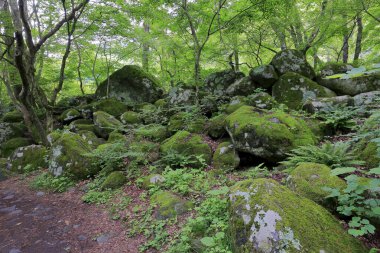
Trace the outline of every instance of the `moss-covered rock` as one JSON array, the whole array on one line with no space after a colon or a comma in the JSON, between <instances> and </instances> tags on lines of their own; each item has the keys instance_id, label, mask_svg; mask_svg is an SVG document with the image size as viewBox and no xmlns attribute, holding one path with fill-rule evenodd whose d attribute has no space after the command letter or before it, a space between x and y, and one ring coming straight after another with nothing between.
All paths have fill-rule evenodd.
<instances>
[{"instance_id":1,"label":"moss-covered rock","mask_svg":"<svg viewBox=\"0 0 380 253\"><path fill-rule=\"evenodd\" d=\"M142 163L150 162L154 162L158 160L159 158L159 149L160 145L157 143L146 140L140 140L138 141L134 141L130 143L128 147L131 152L139 155L134 157L130 157L131 160L136 160Z\"/></svg>"},{"instance_id":2,"label":"moss-covered rock","mask_svg":"<svg viewBox=\"0 0 380 253\"><path fill-rule=\"evenodd\" d=\"M226 114L230 114L234 112L240 108L241 107L245 105L247 105L247 98L242 96L235 96L230 100L229 104L226 105L224 111Z\"/></svg>"},{"instance_id":3,"label":"moss-covered rock","mask_svg":"<svg viewBox=\"0 0 380 253\"><path fill-rule=\"evenodd\" d=\"M285 112L279 111L272 112L248 106L243 106L226 118L227 130L233 142L235 147L238 151L247 152L256 156L275 162L285 158L287 153L299 146L310 145L315 144L316 138L303 119L293 117Z\"/></svg>"},{"instance_id":4,"label":"moss-covered rock","mask_svg":"<svg viewBox=\"0 0 380 253\"><path fill-rule=\"evenodd\" d=\"M105 112L101 111L98 111L94 113L94 121L96 133L100 136L106 139L107 139L109 134L112 132L123 128L123 124L113 116Z\"/></svg>"},{"instance_id":5,"label":"moss-covered rock","mask_svg":"<svg viewBox=\"0 0 380 253\"><path fill-rule=\"evenodd\" d=\"M165 180L165 179L162 175L158 174L152 174L143 178L142 182L142 186L144 189L148 189L153 186L158 185L164 182Z\"/></svg>"},{"instance_id":6,"label":"moss-covered rock","mask_svg":"<svg viewBox=\"0 0 380 253\"><path fill-rule=\"evenodd\" d=\"M220 138L227 134L227 132L225 128L226 120L225 120L227 115L225 114L221 114L219 115L214 117L209 120L207 125L208 135L216 139L216 138Z\"/></svg>"},{"instance_id":7,"label":"moss-covered rock","mask_svg":"<svg viewBox=\"0 0 380 253\"><path fill-rule=\"evenodd\" d=\"M188 131L192 133L204 133L206 129L207 122L207 118L201 115L192 115L191 113L187 112L180 112L170 117L168 125L168 128L169 132L174 133L180 130L184 130Z\"/></svg>"},{"instance_id":8,"label":"moss-covered rock","mask_svg":"<svg viewBox=\"0 0 380 253\"><path fill-rule=\"evenodd\" d=\"M144 125L134 130L135 135L138 140L141 139L147 139L160 142L164 140L168 137L168 134L167 127L162 125L156 124L152 124L148 125Z\"/></svg>"},{"instance_id":9,"label":"moss-covered rock","mask_svg":"<svg viewBox=\"0 0 380 253\"><path fill-rule=\"evenodd\" d=\"M312 114L316 113L317 112L325 110L329 110L332 106L352 106L354 105L354 101L352 97L347 95L345 96L339 96L327 98L320 98L310 99L304 103L302 109Z\"/></svg>"},{"instance_id":10,"label":"moss-covered rock","mask_svg":"<svg viewBox=\"0 0 380 253\"><path fill-rule=\"evenodd\" d=\"M319 84L332 90L339 95L347 95L354 96L363 93L380 90L380 72L377 72L369 74L360 74L347 77L345 74L339 75L335 75L330 77L324 78L318 78L318 82Z\"/></svg>"},{"instance_id":11,"label":"moss-covered rock","mask_svg":"<svg viewBox=\"0 0 380 253\"><path fill-rule=\"evenodd\" d=\"M354 67L353 65L345 63L329 62L322 67L320 71L320 75L321 77L325 77L343 73L345 73L348 71L352 70Z\"/></svg>"},{"instance_id":12,"label":"moss-covered rock","mask_svg":"<svg viewBox=\"0 0 380 253\"><path fill-rule=\"evenodd\" d=\"M121 123L122 122L124 124L138 124L142 123L141 115L139 113L132 111L128 111L124 113L120 116Z\"/></svg>"},{"instance_id":13,"label":"moss-covered rock","mask_svg":"<svg viewBox=\"0 0 380 253\"><path fill-rule=\"evenodd\" d=\"M244 77L237 80L228 87L226 91L226 94L230 96L246 96L253 93L257 87L256 86L249 76L248 77Z\"/></svg>"},{"instance_id":14,"label":"moss-covered rock","mask_svg":"<svg viewBox=\"0 0 380 253\"><path fill-rule=\"evenodd\" d=\"M182 85L181 85L170 88L170 89L167 96L167 99L170 105L191 105L195 104L195 100L196 96L195 87L190 87Z\"/></svg>"},{"instance_id":15,"label":"moss-covered rock","mask_svg":"<svg viewBox=\"0 0 380 253\"><path fill-rule=\"evenodd\" d=\"M114 131L110 133L107 141L109 143L122 142L126 142L127 140L126 136L118 131Z\"/></svg>"},{"instance_id":16,"label":"moss-covered rock","mask_svg":"<svg viewBox=\"0 0 380 253\"><path fill-rule=\"evenodd\" d=\"M303 76L296 73L289 72L281 76L279 80L275 83L272 89L272 94L277 102L282 103L286 105L292 109L300 109L306 101L310 99L314 99L318 97L333 97L337 95L332 91Z\"/></svg>"},{"instance_id":17,"label":"moss-covered rock","mask_svg":"<svg viewBox=\"0 0 380 253\"><path fill-rule=\"evenodd\" d=\"M13 138L5 142L0 145L0 153L1 157L6 157L10 156L13 152L15 150L20 147L22 147L30 145L31 143L30 139L19 137L15 138Z\"/></svg>"},{"instance_id":18,"label":"moss-covered rock","mask_svg":"<svg viewBox=\"0 0 380 253\"><path fill-rule=\"evenodd\" d=\"M349 235L344 229L338 220L324 208L312 201L296 194L284 186L271 179L257 179L239 182L231 188L229 212L230 216L230 228L233 252L241 253L256 252L286 252L290 253L301 252L367 252L367 249L363 246L359 240Z\"/></svg>"},{"instance_id":19,"label":"moss-covered rock","mask_svg":"<svg viewBox=\"0 0 380 253\"><path fill-rule=\"evenodd\" d=\"M255 67L251 71L250 69L249 75L252 81L256 83L256 87L264 89L270 89L273 85L278 79L279 78L275 69L272 65L263 65Z\"/></svg>"},{"instance_id":20,"label":"moss-covered rock","mask_svg":"<svg viewBox=\"0 0 380 253\"><path fill-rule=\"evenodd\" d=\"M151 198L151 203L152 203L158 206L157 211L156 209L155 217L160 220L162 220L174 217L182 214L190 210L193 206L193 204L189 201L184 200L170 192L166 191L159 191L154 194Z\"/></svg>"},{"instance_id":21,"label":"moss-covered rock","mask_svg":"<svg viewBox=\"0 0 380 253\"><path fill-rule=\"evenodd\" d=\"M162 143L160 148L160 152L164 155L169 154L167 153L174 152L182 155L189 156L202 156L206 163L210 164L211 161L212 151L208 144L203 141L201 136L197 134L192 134L186 131L180 131ZM194 166L199 166L203 165L199 162L195 162Z\"/></svg>"},{"instance_id":22,"label":"moss-covered rock","mask_svg":"<svg viewBox=\"0 0 380 253\"><path fill-rule=\"evenodd\" d=\"M23 137L24 135L27 131L25 124L21 123L8 123L0 122L0 144L5 142L13 138L19 137Z\"/></svg>"},{"instance_id":23,"label":"moss-covered rock","mask_svg":"<svg viewBox=\"0 0 380 253\"><path fill-rule=\"evenodd\" d=\"M361 150L359 150L358 155L359 158L366 162L366 165L370 168L374 168L380 165L380 158L378 154L378 147L376 143L365 140L364 140L357 146L360 146L364 148Z\"/></svg>"},{"instance_id":24,"label":"moss-covered rock","mask_svg":"<svg viewBox=\"0 0 380 253\"><path fill-rule=\"evenodd\" d=\"M236 81L244 77L245 75L241 72L236 72L231 69L227 69L229 70L226 70L214 73L206 77L205 82L205 89L215 95L225 95L228 88L231 85Z\"/></svg>"},{"instance_id":25,"label":"moss-covered rock","mask_svg":"<svg viewBox=\"0 0 380 253\"><path fill-rule=\"evenodd\" d=\"M86 119L77 119L79 120L74 120L74 121L70 123L68 127L70 131L74 132L85 131L90 131L95 132L95 126L93 123L93 121Z\"/></svg>"},{"instance_id":26,"label":"moss-covered rock","mask_svg":"<svg viewBox=\"0 0 380 253\"><path fill-rule=\"evenodd\" d=\"M128 104L132 104L146 102L152 103L161 98L163 91L160 86L159 81L155 77L144 71L141 67L133 65L127 65L113 73L109 78L109 82L106 80L100 84L95 94L99 97L105 97L107 94L107 90L110 97L114 97Z\"/></svg>"},{"instance_id":27,"label":"moss-covered rock","mask_svg":"<svg viewBox=\"0 0 380 253\"><path fill-rule=\"evenodd\" d=\"M74 133L68 132L64 132L59 139L55 141L52 145L49 156L49 170L56 176L61 176L64 172L68 174L76 179L85 179L90 176L94 175L98 172L99 168L94 168L91 166L92 162L92 158L85 155L92 151L92 149L90 145L79 135Z\"/></svg>"},{"instance_id":28,"label":"moss-covered rock","mask_svg":"<svg viewBox=\"0 0 380 253\"><path fill-rule=\"evenodd\" d=\"M276 70L280 75L282 75L288 72L293 72L309 78L314 79L316 75L314 70L307 61L306 57L302 51L295 50L291 49L287 49L280 52L275 55L271 62L271 64Z\"/></svg>"},{"instance_id":29,"label":"moss-covered rock","mask_svg":"<svg viewBox=\"0 0 380 253\"><path fill-rule=\"evenodd\" d=\"M127 180L123 172L119 171L114 171L109 174L104 181L101 186L102 189L115 189L119 188L125 184Z\"/></svg>"},{"instance_id":30,"label":"moss-covered rock","mask_svg":"<svg viewBox=\"0 0 380 253\"><path fill-rule=\"evenodd\" d=\"M97 137L94 132L84 130L76 132L81 136L81 138L85 141L86 141L88 145L89 145L93 148L95 148L104 143L105 141L106 140Z\"/></svg>"},{"instance_id":31,"label":"moss-covered rock","mask_svg":"<svg viewBox=\"0 0 380 253\"><path fill-rule=\"evenodd\" d=\"M107 98L109 99L104 99L94 102L86 107L86 108L90 108L93 112L98 111L103 111L113 116L118 117L128 110L129 106L122 102L114 98Z\"/></svg>"},{"instance_id":32,"label":"moss-covered rock","mask_svg":"<svg viewBox=\"0 0 380 253\"><path fill-rule=\"evenodd\" d=\"M15 110L16 111L12 111L8 112L3 116L2 121L4 122L11 123L15 123L20 122L24 120L23 118L23 114L19 111Z\"/></svg>"},{"instance_id":33,"label":"moss-covered rock","mask_svg":"<svg viewBox=\"0 0 380 253\"><path fill-rule=\"evenodd\" d=\"M60 115L59 120L64 123L68 123L77 119L81 118L82 115L81 114L78 110L74 109L67 109Z\"/></svg>"},{"instance_id":34,"label":"moss-covered rock","mask_svg":"<svg viewBox=\"0 0 380 253\"><path fill-rule=\"evenodd\" d=\"M269 94L265 92L258 92L260 93L255 93L248 96L246 100L246 102L248 105L262 109L266 109L269 110L275 108L278 104L274 98Z\"/></svg>"},{"instance_id":35,"label":"moss-covered rock","mask_svg":"<svg viewBox=\"0 0 380 253\"><path fill-rule=\"evenodd\" d=\"M232 143L228 142L223 142L218 145L218 146L213 156L213 164L215 169L225 171L231 171L235 169L239 166L240 160L239 156L235 149L234 148Z\"/></svg>"},{"instance_id":36,"label":"moss-covered rock","mask_svg":"<svg viewBox=\"0 0 380 253\"><path fill-rule=\"evenodd\" d=\"M291 190L300 195L313 201L326 207L333 208L331 201L325 198L330 194L321 188L325 187L340 189L344 189L346 185L345 181L337 176L331 175L331 169L327 166L322 164L312 163L302 163L292 170L287 180L287 185Z\"/></svg>"},{"instance_id":37,"label":"moss-covered rock","mask_svg":"<svg viewBox=\"0 0 380 253\"><path fill-rule=\"evenodd\" d=\"M156 106L156 107L161 109L169 107L168 106L168 101L165 99L160 99L158 100L153 104Z\"/></svg>"},{"instance_id":38,"label":"moss-covered rock","mask_svg":"<svg viewBox=\"0 0 380 253\"><path fill-rule=\"evenodd\" d=\"M31 145L29 146L21 147L16 149L9 158L8 162L9 168L12 172L21 173L25 172L23 169L28 165L28 172L32 171L37 170L41 168L47 168L48 164L47 165L46 157L48 153L46 148L44 146L36 145Z\"/></svg>"}]
</instances>

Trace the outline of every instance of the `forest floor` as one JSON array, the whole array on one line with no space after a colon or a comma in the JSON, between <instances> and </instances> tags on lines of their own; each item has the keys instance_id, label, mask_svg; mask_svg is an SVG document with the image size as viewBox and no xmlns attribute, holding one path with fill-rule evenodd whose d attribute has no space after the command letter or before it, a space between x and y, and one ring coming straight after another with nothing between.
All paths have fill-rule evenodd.
<instances>
[{"instance_id":1,"label":"forest floor","mask_svg":"<svg viewBox=\"0 0 380 253\"><path fill-rule=\"evenodd\" d=\"M128 238L125 234L125 230L121 222L110 219L108 212L100 206L86 204L80 199L83 193L77 186L64 193L57 194L44 192L40 192L31 190L28 184L29 179L18 177L14 177L0 182L0 253L50 253L73 252L105 252L109 253L134 252L138 252L138 248L144 239L140 237Z\"/></svg>"}]
</instances>

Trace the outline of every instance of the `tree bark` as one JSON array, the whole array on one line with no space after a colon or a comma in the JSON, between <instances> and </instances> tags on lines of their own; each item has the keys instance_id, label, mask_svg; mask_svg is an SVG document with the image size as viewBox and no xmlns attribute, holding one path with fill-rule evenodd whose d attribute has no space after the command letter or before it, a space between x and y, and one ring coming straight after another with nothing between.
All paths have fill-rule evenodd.
<instances>
[{"instance_id":1,"label":"tree bark","mask_svg":"<svg viewBox=\"0 0 380 253\"><path fill-rule=\"evenodd\" d=\"M362 18L361 14L359 14L356 19L356 23L358 28L357 32L356 43L354 57L354 61L356 61L359 59L362 49L362 39L363 27Z\"/></svg>"},{"instance_id":2,"label":"tree bark","mask_svg":"<svg viewBox=\"0 0 380 253\"><path fill-rule=\"evenodd\" d=\"M149 70L149 55L150 47L148 41L144 38L142 55L142 66L144 70L148 72ZM150 25L146 22L144 21L143 25L146 36L149 36L150 30Z\"/></svg>"}]
</instances>

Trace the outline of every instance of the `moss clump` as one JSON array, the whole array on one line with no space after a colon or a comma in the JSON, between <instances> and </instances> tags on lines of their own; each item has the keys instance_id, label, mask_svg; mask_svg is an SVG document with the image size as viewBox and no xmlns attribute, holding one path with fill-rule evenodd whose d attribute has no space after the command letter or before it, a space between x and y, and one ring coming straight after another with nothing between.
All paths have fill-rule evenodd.
<instances>
[{"instance_id":1,"label":"moss clump","mask_svg":"<svg viewBox=\"0 0 380 253\"><path fill-rule=\"evenodd\" d=\"M117 131L112 131L114 132L110 133L107 141L109 143L122 142L126 142L127 140L126 136L121 133Z\"/></svg>"},{"instance_id":2,"label":"moss clump","mask_svg":"<svg viewBox=\"0 0 380 253\"><path fill-rule=\"evenodd\" d=\"M168 102L164 99L160 99L158 100L153 104L158 108L166 108L168 106Z\"/></svg>"},{"instance_id":3,"label":"moss clump","mask_svg":"<svg viewBox=\"0 0 380 253\"><path fill-rule=\"evenodd\" d=\"M312 163L302 163L293 170L287 180L287 184L289 188L298 194L311 200L326 207L333 208L332 203L325 198L329 195L329 193L321 188L326 187L340 189L344 189L346 185L344 180L336 176L331 175L331 169L327 166L322 164Z\"/></svg>"},{"instance_id":4,"label":"moss clump","mask_svg":"<svg viewBox=\"0 0 380 253\"><path fill-rule=\"evenodd\" d=\"M185 130L192 133L202 133L205 131L207 123L207 118L201 115L194 115L188 112L179 112L171 117L169 120L168 129L170 132L174 133L181 130Z\"/></svg>"},{"instance_id":5,"label":"moss clump","mask_svg":"<svg viewBox=\"0 0 380 253\"><path fill-rule=\"evenodd\" d=\"M380 158L378 154L378 150L379 148L376 143L372 142L369 142L364 145L365 147L360 153L358 157L359 157L366 162L366 165L370 168L374 168L380 165Z\"/></svg>"},{"instance_id":6,"label":"moss clump","mask_svg":"<svg viewBox=\"0 0 380 253\"><path fill-rule=\"evenodd\" d=\"M153 174L148 176L147 176L143 178L142 185L142 186L144 189L148 189L153 186L158 185L165 181L165 179L162 175L158 174Z\"/></svg>"},{"instance_id":7,"label":"moss clump","mask_svg":"<svg viewBox=\"0 0 380 253\"><path fill-rule=\"evenodd\" d=\"M142 126L139 128L135 129L135 134L137 138L137 139L141 139L145 138L154 141L158 141L158 142L162 141L166 139L168 135L167 128L164 126L157 124L149 124L151 125L146 125Z\"/></svg>"},{"instance_id":8,"label":"moss clump","mask_svg":"<svg viewBox=\"0 0 380 253\"><path fill-rule=\"evenodd\" d=\"M140 114L132 111L128 111L124 113L120 116L120 118L121 122L125 124L138 124L142 123L141 116Z\"/></svg>"},{"instance_id":9,"label":"moss clump","mask_svg":"<svg viewBox=\"0 0 380 253\"><path fill-rule=\"evenodd\" d=\"M226 116L228 115L222 114L219 115L214 117L209 120L208 123L207 129L208 131L208 135L212 137L213 138L219 138L226 134L227 134L225 127L226 121Z\"/></svg>"},{"instance_id":10,"label":"moss clump","mask_svg":"<svg viewBox=\"0 0 380 253\"><path fill-rule=\"evenodd\" d=\"M65 173L69 174L76 179L85 179L90 176L94 175L98 172L100 168L91 167L92 159L86 155L92 151L91 147L86 141L82 139L80 135L69 132L64 132L59 139L54 142L51 148L49 158L49 169L55 176L59 176Z\"/></svg>"},{"instance_id":11,"label":"moss clump","mask_svg":"<svg viewBox=\"0 0 380 253\"><path fill-rule=\"evenodd\" d=\"M81 113L78 110L74 109L69 109L65 111L60 115L59 120L65 123L72 121L81 117Z\"/></svg>"},{"instance_id":12,"label":"moss clump","mask_svg":"<svg viewBox=\"0 0 380 253\"><path fill-rule=\"evenodd\" d=\"M97 134L104 138L108 138L108 135L115 130L118 130L123 128L123 124L119 121L113 116L105 112L101 111L98 111L94 113L94 123L96 127L95 129Z\"/></svg>"},{"instance_id":13,"label":"moss clump","mask_svg":"<svg viewBox=\"0 0 380 253\"><path fill-rule=\"evenodd\" d=\"M255 108L248 106L243 106L226 118L227 129L237 150L250 153L257 156L273 161L279 161L287 156L285 155L296 147L315 144L316 138L305 122L301 119L293 117L285 112L279 111L272 112Z\"/></svg>"},{"instance_id":14,"label":"moss clump","mask_svg":"<svg viewBox=\"0 0 380 253\"><path fill-rule=\"evenodd\" d=\"M2 144L1 143L0 149L2 158L3 157L7 157L11 155L16 148L27 146L31 144L31 142L29 139L20 137L18 137L9 140Z\"/></svg>"},{"instance_id":15,"label":"moss clump","mask_svg":"<svg viewBox=\"0 0 380 253\"><path fill-rule=\"evenodd\" d=\"M138 141L134 141L130 143L129 147L129 151L136 154L135 156L129 157L132 160L137 161L141 163L152 162L157 161L159 158L159 144L157 143L146 140L140 140Z\"/></svg>"},{"instance_id":16,"label":"moss clump","mask_svg":"<svg viewBox=\"0 0 380 253\"><path fill-rule=\"evenodd\" d=\"M232 98L232 99L229 104L225 107L224 111L226 114L230 114L234 112L240 108L241 107L245 105L247 105L247 101L246 97L239 96Z\"/></svg>"},{"instance_id":17,"label":"moss clump","mask_svg":"<svg viewBox=\"0 0 380 253\"><path fill-rule=\"evenodd\" d=\"M93 103L89 105L93 112L94 111L103 111L107 113L116 117L118 117L128 110L129 108L127 105L120 101L114 98L110 98L106 99L103 99L99 101Z\"/></svg>"},{"instance_id":18,"label":"moss clump","mask_svg":"<svg viewBox=\"0 0 380 253\"><path fill-rule=\"evenodd\" d=\"M239 163L240 163L240 159L238 154L233 147L233 144L229 142L224 142L220 144L219 144L213 156L213 162L214 168L220 170L225 171L229 171L233 170L238 167Z\"/></svg>"},{"instance_id":19,"label":"moss clump","mask_svg":"<svg viewBox=\"0 0 380 253\"><path fill-rule=\"evenodd\" d=\"M184 213L189 210L193 207L193 204L189 201L182 200L182 199L170 192L165 191L161 191L156 193L151 197L151 201L152 203L157 205L158 207L155 217L160 220L171 218Z\"/></svg>"},{"instance_id":20,"label":"moss clump","mask_svg":"<svg viewBox=\"0 0 380 253\"><path fill-rule=\"evenodd\" d=\"M11 123L15 123L23 121L23 114L21 112L14 110L16 111L11 111L5 114L2 119L3 122Z\"/></svg>"},{"instance_id":21,"label":"moss clump","mask_svg":"<svg viewBox=\"0 0 380 253\"><path fill-rule=\"evenodd\" d=\"M22 173L26 171L22 170L27 166L28 167L27 171L30 172L42 168L47 168L48 165L46 160L47 150L45 147L38 145L29 145L31 146L21 147L15 150L9 158L9 162L11 171L13 172Z\"/></svg>"},{"instance_id":22,"label":"moss clump","mask_svg":"<svg viewBox=\"0 0 380 253\"><path fill-rule=\"evenodd\" d=\"M83 131L78 131L78 133L84 141L86 141L88 145L89 145L93 148L95 148L100 145L104 143L104 140L100 138L97 137L94 133L90 131L82 130Z\"/></svg>"},{"instance_id":23,"label":"moss clump","mask_svg":"<svg viewBox=\"0 0 380 253\"><path fill-rule=\"evenodd\" d=\"M160 151L163 155L173 152L183 155L188 156L202 156L206 163L210 164L211 161L212 151L208 144L203 141L201 136L196 134L192 134L186 131L179 131L174 135L170 138L166 140L161 144ZM193 166L202 166L201 162L196 162Z\"/></svg>"},{"instance_id":24,"label":"moss clump","mask_svg":"<svg viewBox=\"0 0 380 253\"><path fill-rule=\"evenodd\" d=\"M95 126L91 120L83 119L77 119L79 120L75 120L69 124L69 127L70 131L75 132L84 131L90 131L95 132Z\"/></svg>"},{"instance_id":25,"label":"moss clump","mask_svg":"<svg viewBox=\"0 0 380 253\"><path fill-rule=\"evenodd\" d=\"M287 252L291 253L300 252L367 252L367 249L362 245L360 241L348 234L337 219L325 209L312 201L296 194L284 186L271 179L256 179L243 181L238 183L231 188L229 213L230 215L230 229L232 242L233 252L239 252L243 253L254 252ZM278 251L280 246L282 251Z\"/></svg>"},{"instance_id":26,"label":"moss clump","mask_svg":"<svg viewBox=\"0 0 380 253\"><path fill-rule=\"evenodd\" d=\"M125 184L127 180L123 172L119 171L114 171L108 175L103 183L102 182L101 188L105 190L106 189L115 189L119 188Z\"/></svg>"},{"instance_id":27,"label":"moss clump","mask_svg":"<svg viewBox=\"0 0 380 253\"><path fill-rule=\"evenodd\" d=\"M274 98L272 96L265 92L259 92L261 93L256 93L248 96L246 100L248 105L262 109L266 109L269 110L276 107L278 105Z\"/></svg>"},{"instance_id":28,"label":"moss clump","mask_svg":"<svg viewBox=\"0 0 380 253\"><path fill-rule=\"evenodd\" d=\"M283 75L274 85L272 89L272 94L277 102L282 103L286 105L292 109L298 109L302 108L303 104L309 99L314 99L318 97L333 97L337 95L332 91L303 76L296 73L289 72Z\"/></svg>"}]
</instances>

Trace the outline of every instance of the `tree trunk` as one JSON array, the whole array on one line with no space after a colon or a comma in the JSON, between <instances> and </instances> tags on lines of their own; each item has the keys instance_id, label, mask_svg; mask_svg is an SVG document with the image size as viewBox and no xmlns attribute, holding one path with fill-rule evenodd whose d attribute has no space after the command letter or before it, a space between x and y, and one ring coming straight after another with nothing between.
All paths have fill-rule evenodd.
<instances>
[{"instance_id":1,"label":"tree trunk","mask_svg":"<svg viewBox=\"0 0 380 253\"><path fill-rule=\"evenodd\" d=\"M194 77L195 85L197 86L201 84L201 65L200 67L201 56L202 50L198 48L195 48L195 54L194 71Z\"/></svg>"},{"instance_id":2,"label":"tree trunk","mask_svg":"<svg viewBox=\"0 0 380 253\"><path fill-rule=\"evenodd\" d=\"M362 47L362 40L363 26L361 14L359 14L356 19L356 23L358 27L357 33L356 44L355 48L354 61L357 61L359 58L361 53Z\"/></svg>"},{"instance_id":3,"label":"tree trunk","mask_svg":"<svg viewBox=\"0 0 380 253\"><path fill-rule=\"evenodd\" d=\"M142 61L142 66L145 71L149 71L149 55L150 47L148 42L146 38L145 37L143 44ZM150 25L144 21L143 25L146 36L149 36L150 30Z\"/></svg>"}]
</instances>

